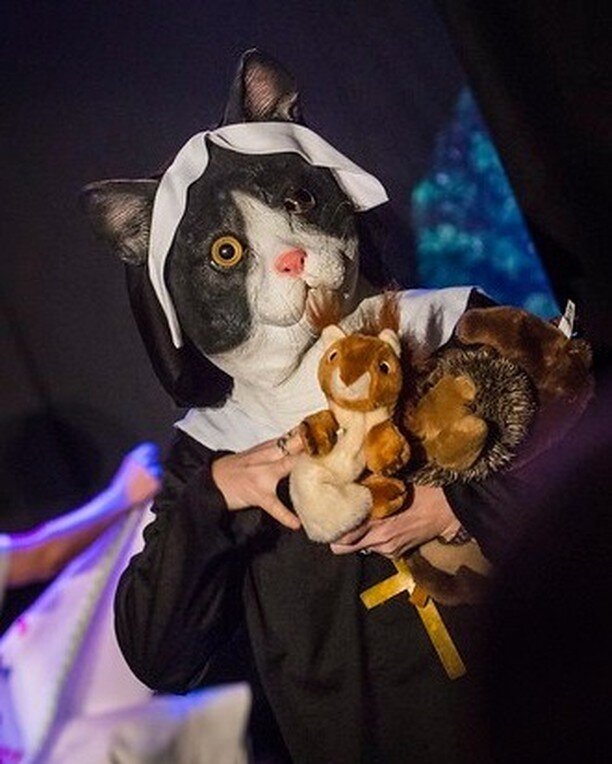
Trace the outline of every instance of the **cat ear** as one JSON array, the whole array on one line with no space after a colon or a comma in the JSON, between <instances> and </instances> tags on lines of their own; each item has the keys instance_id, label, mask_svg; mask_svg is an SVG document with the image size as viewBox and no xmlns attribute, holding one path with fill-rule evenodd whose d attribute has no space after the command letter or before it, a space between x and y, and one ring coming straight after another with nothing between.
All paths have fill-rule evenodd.
<instances>
[{"instance_id":1,"label":"cat ear","mask_svg":"<svg viewBox=\"0 0 612 764\"><path fill-rule=\"evenodd\" d=\"M221 125L257 121L286 121L302 123L302 118L297 88L294 78L278 62L253 48L243 54L236 76L230 90L230 94Z\"/></svg>"},{"instance_id":2,"label":"cat ear","mask_svg":"<svg viewBox=\"0 0 612 764\"><path fill-rule=\"evenodd\" d=\"M81 199L94 231L108 243L117 253L122 260L131 265L142 265L146 260L154 197L158 184L157 180L145 179L141 180L109 180L91 183L81 191Z\"/></svg>"},{"instance_id":3,"label":"cat ear","mask_svg":"<svg viewBox=\"0 0 612 764\"><path fill-rule=\"evenodd\" d=\"M383 330L379 333L378 338L389 345L398 357L401 355L401 347L399 339L397 334L392 330L387 328Z\"/></svg>"}]
</instances>

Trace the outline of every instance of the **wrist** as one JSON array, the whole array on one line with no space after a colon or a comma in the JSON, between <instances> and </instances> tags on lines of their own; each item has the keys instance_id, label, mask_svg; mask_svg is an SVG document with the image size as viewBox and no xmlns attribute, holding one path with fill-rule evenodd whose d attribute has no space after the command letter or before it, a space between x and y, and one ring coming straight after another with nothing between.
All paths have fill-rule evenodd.
<instances>
[{"instance_id":1,"label":"wrist","mask_svg":"<svg viewBox=\"0 0 612 764\"><path fill-rule=\"evenodd\" d=\"M459 524L458 528L455 527L451 530L446 531L437 538L442 544L456 546L462 545L468 543L472 538L470 533L460 524Z\"/></svg>"},{"instance_id":2,"label":"wrist","mask_svg":"<svg viewBox=\"0 0 612 764\"><path fill-rule=\"evenodd\" d=\"M441 487L427 487L437 510L439 521L437 538L443 543L464 543L454 540L457 538L464 538L467 532L463 528L461 521L454 512L452 507L448 500L444 491Z\"/></svg>"}]
</instances>

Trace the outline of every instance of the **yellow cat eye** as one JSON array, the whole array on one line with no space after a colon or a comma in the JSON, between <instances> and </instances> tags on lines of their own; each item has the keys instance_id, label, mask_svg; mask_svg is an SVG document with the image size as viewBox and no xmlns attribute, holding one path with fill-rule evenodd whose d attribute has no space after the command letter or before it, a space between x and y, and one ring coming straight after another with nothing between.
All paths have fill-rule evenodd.
<instances>
[{"instance_id":1,"label":"yellow cat eye","mask_svg":"<svg viewBox=\"0 0 612 764\"><path fill-rule=\"evenodd\" d=\"M244 253L244 249L241 243L233 236L226 235L218 238L213 243L211 249L211 257L213 262L217 265L223 268L230 268L235 266L242 260Z\"/></svg>"}]
</instances>

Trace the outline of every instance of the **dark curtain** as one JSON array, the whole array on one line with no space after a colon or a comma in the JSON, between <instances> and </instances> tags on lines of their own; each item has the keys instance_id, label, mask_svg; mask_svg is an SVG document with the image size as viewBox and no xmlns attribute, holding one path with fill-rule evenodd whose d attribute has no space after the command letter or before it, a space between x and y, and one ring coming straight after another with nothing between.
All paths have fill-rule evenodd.
<instances>
[{"instance_id":1,"label":"dark curtain","mask_svg":"<svg viewBox=\"0 0 612 764\"><path fill-rule=\"evenodd\" d=\"M612 44L610 3L585 0L564 2L509 0L441 0L437 3L494 138L540 254L550 276L560 305L569 297L576 302L583 329L601 351L600 360L609 359L612 340L612 312L609 307L612 272L609 239L612 203L610 180L612 173Z\"/></svg>"},{"instance_id":2,"label":"dark curtain","mask_svg":"<svg viewBox=\"0 0 612 764\"><path fill-rule=\"evenodd\" d=\"M495 762L506 764L522 761L605 761L608 755L606 695L612 678L608 650L612 633L604 602L610 587L610 445L612 441L610 363L612 320L610 301L612 269L608 239L612 208L610 186L612 171L612 45L609 3L504 0L486 1L441 0L437 2L494 138L561 305L568 296L576 301L584 333L595 343L598 384L595 401L570 436L541 463L539 494L526 498L528 520L497 573L491 601L484 694Z\"/></svg>"}]
</instances>

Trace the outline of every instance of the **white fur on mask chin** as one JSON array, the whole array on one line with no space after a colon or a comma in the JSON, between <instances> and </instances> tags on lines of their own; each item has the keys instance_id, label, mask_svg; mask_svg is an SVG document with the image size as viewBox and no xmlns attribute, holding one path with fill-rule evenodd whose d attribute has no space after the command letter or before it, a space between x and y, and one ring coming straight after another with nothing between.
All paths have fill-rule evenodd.
<instances>
[{"instance_id":1,"label":"white fur on mask chin","mask_svg":"<svg viewBox=\"0 0 612 764\"><path fill-rule=\"evenodd\" d=\"M247 292L255 322L279 327L296 325L304 318L310 293L338 292L345 297L351 297L355 287L357 267L356 256L357 245L356 240L341 240L318 231L312 226L299 225L287 214L273 209L251 196L242 192L233 192L233 199L243 215L249 247L249 255L253 260L247 279ZM306 254L305 270L301 276L291 276L274 271L274 261L281 253L293 249L302 249Z\"/></svg>"}]
</instances>

